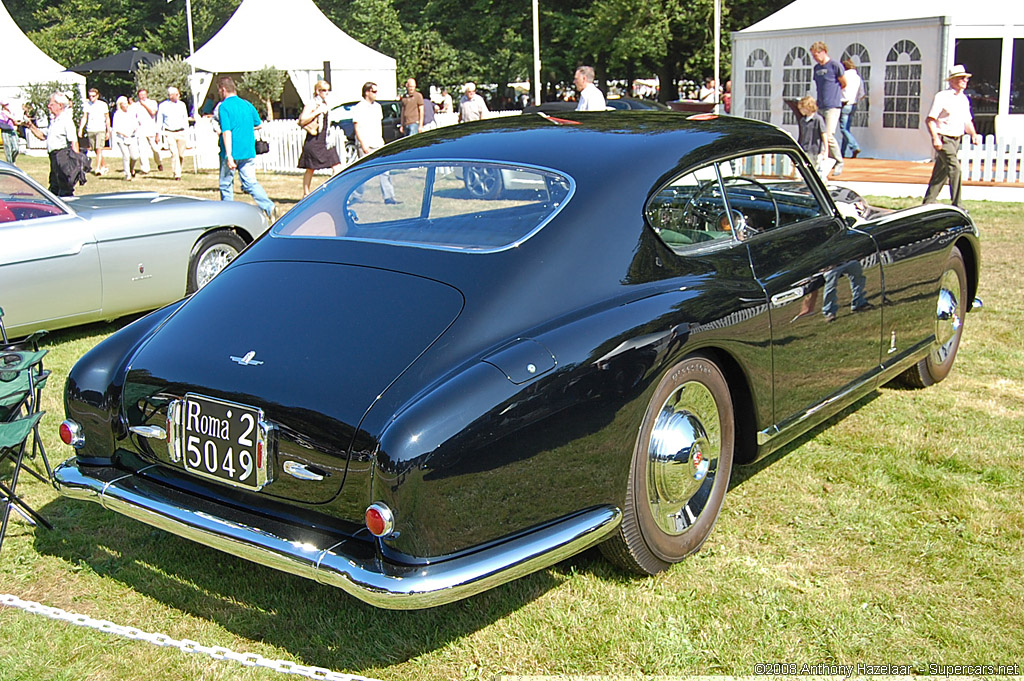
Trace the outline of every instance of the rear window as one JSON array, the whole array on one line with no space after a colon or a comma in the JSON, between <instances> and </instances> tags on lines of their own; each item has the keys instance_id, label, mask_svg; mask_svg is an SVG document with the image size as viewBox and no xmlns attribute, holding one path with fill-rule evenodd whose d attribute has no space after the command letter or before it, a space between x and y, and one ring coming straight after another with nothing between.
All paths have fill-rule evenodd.
<instances>
[{"instance_id":1,"label":"rear window","mask_svg":"<svg viewBox=\"0 0 1024 681\"><path fill-rule=\"evenodd\" d=\"M551 170L507 164L445 161L411 164L396 164L354 168L333 179L275 225L273 234L284 237L333 238L396 243L422 247L483 252L500 250L517 245L541 229L571 197L574 185L570 178Z\"/></svg>"}]
</instances>

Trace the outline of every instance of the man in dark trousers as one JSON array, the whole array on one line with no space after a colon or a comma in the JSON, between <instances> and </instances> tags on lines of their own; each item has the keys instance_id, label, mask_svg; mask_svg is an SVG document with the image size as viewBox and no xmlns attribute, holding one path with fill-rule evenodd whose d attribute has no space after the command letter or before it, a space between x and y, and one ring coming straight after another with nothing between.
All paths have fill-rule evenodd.
<instances>
[{"instance_id":1,"label":"man in dark trousers","mask_svg":"<svg viewBox=\"0 0 1024 681\"><path fill-rule=\"evenodd\" d=\"M971 76L962 65L955 65L950 71L947 79L950 87L937 93L926 119L926 123L935 153L933 170L923 203L935 203L942 188L948 180L953 206L961 207L961 170L958 154L962 136L967 133L975 145L981 142L974 126L968 97L964 92Z\"/></svg>"}]
</instances>

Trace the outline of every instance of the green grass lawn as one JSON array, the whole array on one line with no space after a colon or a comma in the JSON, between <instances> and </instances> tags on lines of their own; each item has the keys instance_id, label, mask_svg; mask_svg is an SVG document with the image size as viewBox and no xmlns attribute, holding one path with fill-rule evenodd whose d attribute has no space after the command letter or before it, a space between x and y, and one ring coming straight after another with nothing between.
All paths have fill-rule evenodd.
<instances>
[{"instance_id":1,"label":"green grass lawn","mask_svg":"<svg viewBox=\"0 0 1024 681\"><path fill-rule=\"evenodd\" d=\"M497 674L609 674L636 675L752 674L757 663L911 664L1001 664L1024 663L1024 503L1024 348L1019 297L1024 290L1022 220L1019 205L968 201L969 209L983 231L982 312L969 315L956 367L945 383L920 391L885 388L755 467L738 469L716 529L701 552L653 579L634 578L613 569L593 550L541 572L458 603L416 613L376 610L336 590L247 562L134 522L92 504L61 499L49 487L26 477L18 488L55 526L53 533L13 520L0 557L0 592L144 630L381 679L493 678ZM274 673L120 638L0 607L0 679L162 680L275 679ZM61 387L75 360L120 324L93 325L50 334L48 366L54 373L45 395L44 439L54 463L72 455L55 435L63 415ZM216 197L216 173L208 172L174 183L166 171L129 184L107 177L90 179L84 190L154 189ZM287 206L302 194L299 176L260 176L273 199ZM45 158L21 163L45 183ZM879 205L910 205L917 200L877 200Z\"/></svg>"}]
</instances>

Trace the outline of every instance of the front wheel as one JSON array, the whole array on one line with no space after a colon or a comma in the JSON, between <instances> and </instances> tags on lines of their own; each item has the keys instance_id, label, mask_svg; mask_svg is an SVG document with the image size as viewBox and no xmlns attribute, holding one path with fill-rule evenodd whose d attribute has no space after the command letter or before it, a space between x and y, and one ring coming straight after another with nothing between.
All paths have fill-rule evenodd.
<instances>
[{"instance_id":1,"label":"front wheel","mask_svg":"<svg viewBox=\"0 0 1024 681\"><path fill-rule=\"evenodd\" d=\"M731 474L735 434L733 406L727 381L719 367L707 357L691 356L675 366L662 378L647 408L635 447L626 488L620 532L602 545L602 551L610 561L630 571L651 575L662 571L699 549L709 535L719 515Z\"/></svg>"},{"instance_id":2,"label":"front wheel","mask_svg":"<svg viewBox=\"0 0 1024 681\"><path fill-rule=\"evenodd\" d=\"M958 247L953 247L939 282L934 325L935 334L927 356L901 375L902 382L910 387L917 388L927 387L944 379L952 369L961 339L966 308L965 297L968 291L966 270L962 255Z\"/></svg>"},{"instance_id":3,"label":"front wheel","mask_svg":"<svg viewBox=\"0 0 1024 681\"><path fill-rule=\"evenodd\" d=\"M186 294L191 294L204 286L242 251L245 247L245 242L234 232L227 230L221 230L204 235L196 245L189 263Z\"/></svg>"}]
</instances>

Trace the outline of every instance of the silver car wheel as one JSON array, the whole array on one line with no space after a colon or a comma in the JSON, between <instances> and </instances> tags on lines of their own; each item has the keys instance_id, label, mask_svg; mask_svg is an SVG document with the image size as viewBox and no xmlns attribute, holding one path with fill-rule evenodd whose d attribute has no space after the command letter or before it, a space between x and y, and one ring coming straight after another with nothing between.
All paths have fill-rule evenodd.
<instances>
[{"instance_id":1,"label":"silver car wheel","mask_svg":"<svg viewBox=\"0 0 1024 681\"><path fill-rule=\"evenodd\" d=\"M200 258L197 268L197 284L200 289L207 283L229 263L238 255L238 251L229 245L221 244L211 248L204 252Z\"/></svg>"},{"instance_id":2,"label":"silver car wheel","mask_svg":"<svg viewBox=\"0 0 1024 681\"><path fill-rule=\"evenodd\" d=\"M931 347L930 353L933 363L940 364L947 359L952 349L952 345L962 325L962 295L960 279L956 271L948 268L943 274L941 279L937 305L935 325L935 339Z\"/></svg>"},{"instance_id":3,"label":"silver car wheel","mask_svg":"<svg viewBox=\"0 0 1024 681\"><path fill-rule=\"evenodd\" d=\"M710 391L701 383L687 382L677 388L663 405L650 435L648 447L648 503L652 519L662 531L670 535L681 535L693 526L705 509L716 477L721 446L721 425L719 421L718 408Z\"/></svg>"},{"instance_id":4,"label":"silver car wheel","mask_svg":"<svg viewBox=\"0 0 1024 681\"><path fill-rule=\"evenodd\" d=\"M189 266L186 293L193 293L207 284L222 270L245 248L246 244L240 236L229 230L219 230L207 234L195 245Z\"/></svg>"},{"instance_id":5,"label":"silver car wheel","mask_svg":"<svg viewBox=\"0 0 1024 681\"><path fill-rule=\"evenodd\" d=\"M914 388L921 388L929 386L944 379L952 369L957 353L964 327L964 316L966 312L965 298L968 294L968 283L964 258L959 248L954 247L951 252L940 278L936 303L934 326L934 337L929 347L928 355L901 375L898 380L905 385Z\"/></svg>"}]
</instances>

